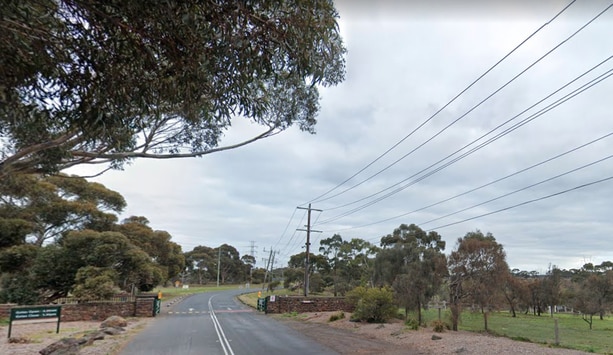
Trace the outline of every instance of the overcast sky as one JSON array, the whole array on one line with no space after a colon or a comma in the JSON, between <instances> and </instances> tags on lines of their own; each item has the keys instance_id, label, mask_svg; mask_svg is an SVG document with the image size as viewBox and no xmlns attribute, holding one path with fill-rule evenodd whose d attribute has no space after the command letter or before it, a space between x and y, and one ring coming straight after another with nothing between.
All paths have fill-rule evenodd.
<instances>
[{"instance_id":1,"label":"overcast sky","mask_svg":"<svg viewBox=\"0 0 613 355\"><path fill-rule=\"evenodd\" d=\"M576 2L449 105L445 105L566 6L571 1L463 2L461 7L450 2L338 2L341 32L348 50L346 81L337 87L321 90L321 108L315 136L294 129L236 150L193 159L166 161L140 160L120 171L111 171L95 179L125 196L128 206L120 218L136 215L146 216L154 229L167 230L186 252L198 245L216 247L225 242L236 247L242 255L249 254L254 244L259 267L271 248L279 253L277 266L285 266L290 255L302 252L307 233L295 231L306 224L305 210L295 208L312 202L313 212L313 229L323 231L312 235L313 250L319 249L319 240L339 233L344 239L361 238L376 244L402 223L414 223L426 230L436 230L447 243L446 253L452 251L458 238L471 231L491 232L506 251L509 267L545 272L550 264L569 269L613 259L613 180L597 181L613 177L613 159L600 160L613 154L613 135L537 166L533 166L613 132L613 80L606 76L613 68L613 58L566 87L562 87L613 55L613 8L607 11L565 43L561 43L612 3L593 0ZM259 132L261 128L237 120L225 138L228 143ZM432 174L439 167L509 128L516 128L456 162ZM588 89L562 103L558 101L591 83ZM474 191L469 191L502 178L506 178ZM593 84L604 73L603 81ZM550 54L533 64L557 46Z\"/></svg>"}]
</instances>

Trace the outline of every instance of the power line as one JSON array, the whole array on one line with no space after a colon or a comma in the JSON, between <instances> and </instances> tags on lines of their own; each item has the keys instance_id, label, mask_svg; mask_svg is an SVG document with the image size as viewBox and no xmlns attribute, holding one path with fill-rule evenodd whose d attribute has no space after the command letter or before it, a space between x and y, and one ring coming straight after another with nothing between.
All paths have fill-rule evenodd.
<instances>
[{"instance_id":1,"label":"power line","mask_svg":"<svg viewBox=\"0 0 613 355\"><path fill-rule=\"evenodd\" d=\"M327 208L328 211L346 207L373 197L391 189L422 173L448 159L494 132L505 125L514 120L543 102L561 91L613 58L613 56L610 56L599 63L559 88L514 116L500 124L481 136L434 163L412 175L384 189L354 201L337 206ZM449 162L415 182L405 186L389 195L384 196L388 197L419 181L433 174L458 161L507 134L513 131L535 119L540 117L539 113L544 114L543 110L552 106L551 104L535 113L511 127L506 129L500 133L468 151L457 157L451 162ZM570 97L574 93L580 93L579 90L584 89L591 83L600 83L599 79L606 79L608 74L613 71L611 68L610 70L599 76L570 93L555 102L562 103L575 96ZM564 98L568 98L565 101L561 102Z\"/></svg>"},{"instance_id":2,"label":"power line","mask_svg":"<svg viewBox=\"0 0 613 355\"><path fill-rule=\"evenodd\" d=\"M318 224L326 224L362 210L375 204L417 183L438 172L488 145L548 112L587 90L588 89L601 82L613 75L613 69L610 70L571 92L542 109L509 128L459 156L441 166L414 180L376 199L341 214L328 218ZM369 196L374 196L393 187L397 186L413 177L417 176L428 169L445 160L485 136L483 136L468 145L440 160L436 163L389 187ZM485 135L487 135L501 126L499 126Z\"/></svg>"},{"instance_id":3,"label":"power line","mask_svg":"<svg viewBox=\"0 0 613 355\"><path fill-rule=\"evenodd\" d=\"M339 193L324 199L322 198L346 183L364 171L386 155L411 136L440 113L484 77L505 60L513 53L546 26L552 22L572 5L577 0L573 0L553 17L542 25L535 31L522 41L502 58L481 75L443 106L407 135L371 162L354 174L331 189L307 202L302 204L301 206L310 203L321 202L337 196L350 190L360 185L397 163L397 161L367 179L354 186Z\"/></svg>"},{"instance_id":4,"label":"power line","mask_svg":"<svg viewBox=\"0 0 613 355\"><path fill-rule=\"evenodd\" d=\"M609 177L587 183L568 189L555 193L538 198L530 200L504 208L469 218L459 221L435 227L426 231L431 231L444 228L466 222L472 220L491 215L505 211L522 206L543 200L587 187L604 182L611 180L613 180L613 176L609 176Z\"/></svg>"},{"instance_id":5,"label":"power line","mask_svg":"<svg viewBox=\"0 0 613 355\"><path fill-rule=\"evenodd\" d=\"M291 222L295 215L296 211L296 209L294 209L294 210L285 227L285 228L282 233L279 239L275 245L275 249L277 247L283 238L283 237L287 231Z\"/></svg>"},{"instance_id":6,"label":"power line","mask_svg":"<svg viewBox=\"0 0 613 355\"><path fill-rule=\"evenodd\" d=\"M285 251L286 249L287 251L290 244L295 237L297 233L297 229L301 226L307 214L307 212L305 211L302 217L298 223L298 224L294 230L293 234L292 235L288 240L286 244L282 250ZM296 245L300 242L297 238L296 241L295 245ZM297 210L296 208L295 211Z\"/></svg>"},{"instance_id":7,"label":"power line","mask_svg":"<svg viewBox=\"0 0 613 355\"><path fill-rule=\"evenodd\" d=\"M613 131L607 134L583 144L547 159L507 175L461 193L417 209L399 215L374 222L354 227L341 229L333 231L334 232L361 228L386 222L418 212L423 211L430 208L444 203L492 185L537 167L545 164L562 157L586 147L600 141L613 135Z\"/></svg>"},{"instance_id":8,"label":"power line","mask_svg":"<svg viewBox=\"0 0 613 355\"><path fill-rule=\"evenodd\" d=\"M459 117L447 125L425 141L392 163L361 182L353 186L338 193L323 199L316 198L312 201L321 202L336 197L352 189L373 178L393 166L433 140L449 128L458 122L514 81L537 64L571 39L579 33L612 7L613 4L611 4L582 26L535 61L496 90Z\"/></svg>"},{"instance_id":9,"label":"power line","mask_svg":"<svg viewBox=\"0 0 613 355\"><path fill-rule=\"evenodd\" d=\"M502 195L496 197L474 205L462 209L449 214L426 221L419 224L420 226L455 215L485 204L501 199L517 193L531 188L543 184L578 171L597 164L607 160L613 158L613 154L600 159L584 165L554 176L529 185L524 187Z\"/></svg>"}]
</instances>

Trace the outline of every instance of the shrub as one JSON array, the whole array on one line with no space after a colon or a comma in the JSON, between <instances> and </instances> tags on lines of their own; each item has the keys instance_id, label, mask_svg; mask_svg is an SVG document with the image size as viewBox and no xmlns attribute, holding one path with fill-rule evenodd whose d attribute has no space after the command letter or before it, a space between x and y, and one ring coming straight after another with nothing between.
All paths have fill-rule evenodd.
<instances>
[{"instance_id":1,"label":"shrub","mask_svg":"<svg viewBox=\"0 0 613 355\"><path fill-rule=\"evenodd\" d=\"M353 320L365 321L373 323L384 323L389 319L394 317L397 312L397 308L394 303L393 292L388 288L371 288L367 289L363 287L358 287L347 294L348 301L352 303L357 301L354 312L352 316Z\"/></svg>"},{"instance_id":2,"label":"shrub","mask_svg":"<svg viewBox=\"0 0 613 355\"><path fill-rule=\"evenodd\" d=\"M280 285L280 281L276 280L274 281L272 281L268 284L267 291L272 292Z\"/></svg>"},{"instance_id":3,"label":"shrub","mask_svg":"<svg viewBox=\"0 0 613 355\"><path fill-rule=\"evenodd\" d=\"M339 312L332 314L329 319L329 322L333 322L338 320L343 319L345 318L345 314L343 311L339 311Z\"/></svg>"},{"instance_id":4,"label":"shrub","mask_svg":"<svg viewBox=\"0 0 613 355\"><path fill-rule=\"evenodd\" d=\"M419 328L419 323L416 319L412 318L410 318L405 321L405 326L412 330L418 330Z\"/></svg>"},{"instance_id":5,"label":"shrub","mask_svg":"<svg viewBox=\"0 0 613 355\"><path fill-rule=\"evenodd\" d=\"M358 303L365 295L367 291L366 287L358 286L346 294L346 301L354 307L357 307Z\"/></svg>"},{"instance_id":6,"label":"shrub","mask_svg":"<svg viewBox=\"0 0 613 355\"><path fill-rule=\"evenodd\" d=\"M435 320L431 322L431 326L432 326L434 331L439 333L443 332L447 329L448 331L450 328L450 326L446 323L443 321L439 320Z\"/></svg>"}]
</instances>

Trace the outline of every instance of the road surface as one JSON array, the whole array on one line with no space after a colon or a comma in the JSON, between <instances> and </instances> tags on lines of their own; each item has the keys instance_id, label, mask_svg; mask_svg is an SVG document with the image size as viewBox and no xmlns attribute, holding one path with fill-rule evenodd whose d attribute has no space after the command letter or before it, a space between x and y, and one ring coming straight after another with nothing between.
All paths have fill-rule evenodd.
<instances>
[{"instance_id":1,"label":"road surface","mask_svg":"<svg viewBox=\"0 0 613 355\"><path fill-rule=\"evenodd\" d=\"M248 354L259 355L284 354L319 355L338 354L337 352L268 317L237 301L235 297L245 290L235 290L192 295L173 307L168 313L159 316L156 321L136 336L122 351L119 355L176 355L239 355Z\"/></svg>"}]
</instances>

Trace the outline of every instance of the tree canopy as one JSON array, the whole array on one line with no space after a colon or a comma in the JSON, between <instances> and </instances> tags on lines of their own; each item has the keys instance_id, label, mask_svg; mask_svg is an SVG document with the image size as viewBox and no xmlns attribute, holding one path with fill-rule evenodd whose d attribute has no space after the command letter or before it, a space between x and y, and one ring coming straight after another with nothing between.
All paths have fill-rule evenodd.
<instances>
[{"instance_id":1,"label":"tree canopy","mask_svg":"<svg viewBox=\"0 0 613 355\"><path fill-rule=\"evenodd\" d=\"M399 304L405 306L405 318L410 310L416 310L418 314L417 318L418 324L422 324L421 309L439 290L447 274L446 259L443 253L446 244L438 233L433 231L427 232L414 224L408 225L402 224L391 234L381 238L381 244L383 248L378 254L375 260L375 272L376 280L381 284L391 285L395 290Z\"/></svg>"},{"instance_id":2,"label":"tree canopy","mask_svg":"<svg viewBox=\"0 0 613 355\"><path fill-rule=\"evenodd\" d=\"M108 229L118 220L114 213L120 213L126 205L124 198L118 193L98 183L90 182L83 178L61 174L53 176L42 176L34 174L21 174L0 181L0 236L6 234L7 238L0 242L0 247L4 244L12 245L28 241L40 246L47 241L59 238L64 233L70 230L86 228L100 230Z\"/></svg>"},{"instance_id":3,"label":"tree canopy","mask_svg":"<svg viewBox=\"0 0 613 355\"><path fill-rule=\"evenodd\" d=\"M458 317L462 299L467 298L479 306L484 312L484 325L487 332L487 307L493 304L494 299L503 289L506 276L509 271L503 246L497 242L494 236L490 233L484 234L478 230L466 234L463 238L459 238L455 250L449 255L448 264L450 277L449 284L452 315L453 329L457 331Z\"/></svg>"},{"instance_id":4,"label":"tree canopy","mask_svg":"<svg viewBox=\"0 0 613 355\"><path fill-rule=\"evenodd\" d=\"M127 159L139 157L160 158L198 156L236 147L276 134L296 123L302 131L313 132L319 107L318 86L336 85L344 79L344 49L337 25L338 14L331 0L310 0L239 2L229 1L166 1L153 4L139 1L43 0L9 1L0 8L0 140L0 177L15 172L56 172L76 164L109 162L117 168ZM260 133L239 143L220 147L220 139L235 117L242 117L264 127Z\"/></svg>"},{"instance_id":5,"label":"tree canopy","mask_svg":"<svg viewBox=\"0 0 613 355\"><path fill-rule=\"evenodd\" d=\"M116 214L126 206L124 198L119 194L98 183L88 182L85 178L63 175L19 174L0 180L0 302L32 303L52 301L57 298L69 295L86 298L105 298L121 290L129 292L146 291L175 277L185 268L184 256L180 246L172 241L169 232L152 230L145 217L131 217L118 224Z\"/></svg>"}]
</instances>

